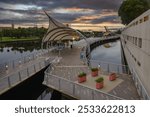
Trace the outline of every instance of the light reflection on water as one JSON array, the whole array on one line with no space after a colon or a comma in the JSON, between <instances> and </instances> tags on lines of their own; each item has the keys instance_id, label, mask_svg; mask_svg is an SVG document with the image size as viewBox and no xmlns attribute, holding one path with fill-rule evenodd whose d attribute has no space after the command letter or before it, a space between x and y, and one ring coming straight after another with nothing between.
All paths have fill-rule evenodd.
<instances>
[{"instance_id":1,"label":"light reflection on water","mask_svg":"<svg viewBox=\"0 0 150 117\"><path fill-rule=\"evenodd\" d=\"M97 60L109 62L113 63L120 64L122 63L121 52L121 46L120 41L116 41L118 42L114 42L106 44L99 46L92 51L91 54L91 59L93 60Z\"/></svg>"}]
</instances>

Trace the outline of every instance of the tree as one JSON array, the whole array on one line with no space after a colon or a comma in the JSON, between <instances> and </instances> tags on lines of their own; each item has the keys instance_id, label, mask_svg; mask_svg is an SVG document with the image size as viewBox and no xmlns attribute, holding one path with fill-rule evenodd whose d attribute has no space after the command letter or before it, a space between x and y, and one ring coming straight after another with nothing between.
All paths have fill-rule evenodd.
<instances>
[{"instance_id":1,"label":"tree","mask_svg":"<svg viewBox=\"0 0 150 117\"><path fill-rule=\"evenodd\" d=\"M121 18L123 24L127 25L128 24L133 20L149 9L150 9L150 2L149 4L148 0L125 0L120 7L118 13Z\"/></svg>"}]
</instances>

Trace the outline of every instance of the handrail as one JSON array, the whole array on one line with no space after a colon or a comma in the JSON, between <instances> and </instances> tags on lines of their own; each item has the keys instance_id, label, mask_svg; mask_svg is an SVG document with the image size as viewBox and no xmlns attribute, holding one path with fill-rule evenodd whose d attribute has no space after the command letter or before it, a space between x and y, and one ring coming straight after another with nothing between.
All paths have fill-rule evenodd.
<instances>
[{"instance_id":1,"label":"handrail","mask_svg":"<svg viewBox=\"0 0 150 117\"><path fill-rule=\"evenodd\" d=\"M38 59L37 58L42 56L49 52L50 51L54 49L55 48L51 48L48 50L41 50L38 52L31 54L27 55L23 57L8 61L2 64L0 64L0 74L2 74L7 70L14 69L23 64L31 61L32 60Z\"/></svg>"},{"instance_id":2,"label":"handrail","mask_svg":"<svg viewBox=\"0 0 150 117\"><path fill-rule=\"evenodd\" d=\"M49 73L48 74L45 70L45 75L54 77L65 81L66 82L72 83L72 84L81 86L82 87L86 87L84 88L89 89L93 91L96 91L105 95L109 97L115 98L116 99L123 100L125 99L114 95L112 95L108 93L102 92L104 91L96 90L96 89L85 86L82 85L69 80L55 75L53 75ZM46 79L45 79L46 81L48 80ZM47 77L46 76L46 78L47 78ZM48 85L48 84L47 83L47 85ZM93 96L92 95L92 97L93 97Z\"/></svg>"}]
</instances>

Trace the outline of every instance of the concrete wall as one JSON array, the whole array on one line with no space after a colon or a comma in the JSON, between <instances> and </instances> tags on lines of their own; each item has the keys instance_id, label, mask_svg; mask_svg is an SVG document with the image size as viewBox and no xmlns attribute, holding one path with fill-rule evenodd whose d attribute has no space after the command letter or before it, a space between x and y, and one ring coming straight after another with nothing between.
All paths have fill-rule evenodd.
<instances>
[{"instance_id":1,"label":"concrete wall","mask_svg":"<svg viewBox=\"0 0 150 117\"><path fill-rule=\"evenodd\" d=\"M136 78L140 78L139 79L135 79L138 90L139 88L139 93L144 96L142 97L148 98L146 97L146 93L147 91L147 95L150 96L150 10L147 11L140 16L131 22L123 31L121 36L121 40L124 52L129 66L132 73L136 75ZM144 87L143 89L141 85L142 83ZM144 90L146 90L145 92L144 94ZM141 80L141 84L140 83Z\"/></svg>"}]
</instances>

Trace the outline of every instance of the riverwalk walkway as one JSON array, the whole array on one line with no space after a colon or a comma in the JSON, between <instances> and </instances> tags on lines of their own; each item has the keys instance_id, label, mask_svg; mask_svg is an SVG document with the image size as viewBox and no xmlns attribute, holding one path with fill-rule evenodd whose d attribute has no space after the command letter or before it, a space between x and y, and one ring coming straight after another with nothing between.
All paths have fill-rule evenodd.
<instances>
[{"instance_id":1,"label":"riverwalk walkway","mask_svg":"<svg viewBox=\"0 0 150 117\"><path fill-rule=\"evenodd\" d=\"M47 66L48 66L50 62L52 62L55 58L55 56L51 57L50 55L49 57L49 52L53 50L53 48L48 50L43 50L37 53L35 53L31 55L26 56L22 58L18 58L20 59L10 61L4 64L1 64L0 71L0 94L1 94L14 87L20 83L27 79L38 72L43 69Z\"/></svg>"},{"instance_id":2,"label":"riverwalk walkway","mask_svg":"<svg viewBox=\"0 0 150 117\"><path fill-rule=\"evenodd\" d=\"M91 77L90 73L90 69L80 58L80 53L82 50L84 46L85 48L86 43L84 40L80 40L82 41L73 44L73 48L65 48L60 51L54 52L53 51L49 54L52 56L56 56L59 55L59 62L53 64L46 70L45 74L45 78L43 84L48 86L54 89L59 91L76 98L79 99L99 100L114 99L120 99L135 100L140 99L133 81L132 80L131 75L125 74L123 69L127 66L113 64L111 63L106 63L105 61L105 65L101 65L104 63L100 61L95 61L98 63L95 65L100 65L100 71L99 76L103 76L104 78L104 88L99 90L95 88L95 80L96 78ZM77 80L77 75L82 71L86 73L87 73L87 81L83 83L78 83ZM117 68L117 79L114 81L109 81L108 79L109 73L114 72L114 68ZM90 62L95 62L91 60L90 60Z\"/></svg>"}]
</instances>

